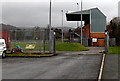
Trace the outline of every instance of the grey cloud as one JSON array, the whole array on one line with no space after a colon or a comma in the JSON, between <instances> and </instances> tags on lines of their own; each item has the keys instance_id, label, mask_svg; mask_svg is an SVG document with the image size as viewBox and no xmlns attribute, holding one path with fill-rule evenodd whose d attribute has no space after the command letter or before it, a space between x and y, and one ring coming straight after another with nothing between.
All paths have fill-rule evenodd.
<instances>
[{"instance_id":1,"label":"grey cloud","mask_svg":"<svg viewBox=\"0 0 120 81\"><path fill-rule=\"evenodd\" d=\"M38 23L41 23L39 22L44 23L47 19L48 13L48 9L46 3L43 3L39 5L39 3L30 3L32 2L25 3L21 2L23 3L4 3L3 8L3 22L13 23L14 24L22 26L28 26L33 24L34 26L35 24L38 25ZM7 5L8 4L10 5Z\"/></svg>"},{"instance_id":2,"label":"grey cloud","mask_svg":"<svg viewBox=\"0 0 120 81\"><path fill-rule=\"evenodd\" d=\"M47 26L48 22L49 14L49 2L4 2L2 8L2 15L3 13L2 17L3 23L10 24L18 26L25 26L23 27L28 26L26 27L31 26L45 26L43 27ZM77 10L77 5L76 3L78 2L53 2L52 5L52 26L61 26L61 10L64 10L64 26L74 26L74 27L76 26L76 22L70 22L66 21L65 14L66 11L73 11ZM99 9L108 17L108 21L114 16L116 16L116 13L118 9L116 8L118 7L114 5L118 3L114 3L114 4L107 2L109 3L99 2L98 3L92 2L83 2L83 9L87 9L95 7L101 8Z\"/></svg>"}]
</instances>

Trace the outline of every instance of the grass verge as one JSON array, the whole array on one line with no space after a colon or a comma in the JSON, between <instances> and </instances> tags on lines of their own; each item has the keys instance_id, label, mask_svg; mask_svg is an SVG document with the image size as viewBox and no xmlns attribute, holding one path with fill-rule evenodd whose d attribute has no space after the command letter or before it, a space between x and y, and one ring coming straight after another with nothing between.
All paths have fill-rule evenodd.
<instances>
[{"instance_id":1,"label":"grass verge","mask_svg":"<svg viewBox=\"0 0 120 81\"><path fill-rule=\"evenodd\" d=\"M56 54L24 54L21 53L17 54L6 54L6 56L11 57L17 57L15 56L19 57L23 57L21 56L26 57L47 57L55 55Z\"/></svg>"},{"instance_id":2,"label":"grass verge","mask_svg":"<svg viewBox=\"0 0 120 81\"><path fill-rule=\"evenodd\" d=\"M56 51L85 51L90 50L79 43L57 43L56 46Z\"/></svg>"},{"instance_id":3,"label":"grass verge","mask_svg":"<svg viewBox=\"0 0 120 81\"><path fill-rule=\"evenodd\" d=\"M114 47L109 47L108 55L109 54L120 54L120 47L116 47L118 46Z\"/></svg>"}]
</instances>

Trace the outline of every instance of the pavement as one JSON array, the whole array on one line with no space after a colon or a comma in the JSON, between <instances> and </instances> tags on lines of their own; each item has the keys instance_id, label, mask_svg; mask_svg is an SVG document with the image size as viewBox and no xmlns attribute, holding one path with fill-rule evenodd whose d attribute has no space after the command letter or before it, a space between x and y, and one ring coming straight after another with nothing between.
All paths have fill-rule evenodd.
<instances>
[{"instance_id":1,"label":"pavement","mask_svg":"<svg viewBox=\"0 0 120 81\"><path fill-rule=\"evenodd\" d=\"M115 81L120 81L120 70L119 71L120 66L119 61L120 63L120 55L108 54L106 54L104 67L103 72L103 74L102 79L105 80ZM118 79L119 79L119 80L118 80Z\"/></svg>"}]
</instances>

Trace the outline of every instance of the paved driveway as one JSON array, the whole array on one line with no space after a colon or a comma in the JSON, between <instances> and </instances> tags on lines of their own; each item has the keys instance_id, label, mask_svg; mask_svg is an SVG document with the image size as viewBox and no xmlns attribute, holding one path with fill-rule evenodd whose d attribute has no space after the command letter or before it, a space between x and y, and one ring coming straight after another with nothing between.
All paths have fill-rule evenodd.
<instances>
[{"instance_id":1,"label":"paved driveway","mask_svg":"<svg viewBox=\"0 0 120 81\"><path fill-rule=\"evenodd\" d=\"M71 54L73 55L60 55L51 57L35 58L9 58L3 59L3 66L2 71L3 69L2 78L5 79L97 79L99 71L102 55L75 55Z\"/></svg>"}]
</instances>

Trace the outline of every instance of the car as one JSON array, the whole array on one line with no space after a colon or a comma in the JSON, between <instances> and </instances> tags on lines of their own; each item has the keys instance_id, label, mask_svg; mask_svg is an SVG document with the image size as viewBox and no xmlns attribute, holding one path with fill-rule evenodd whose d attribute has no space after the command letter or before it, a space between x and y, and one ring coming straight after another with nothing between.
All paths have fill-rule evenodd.
<instances>
[{"instance_id":1,"label":"car","mask_svg":"<svg viewBox=\"0 0 120 81\"><path fill-rule=\"evenodd\" d=\"M0 57L5 58L6 56L6 50L7 50L6 46L5 39L0 39Z\"/></svg>"}]
</instances>

